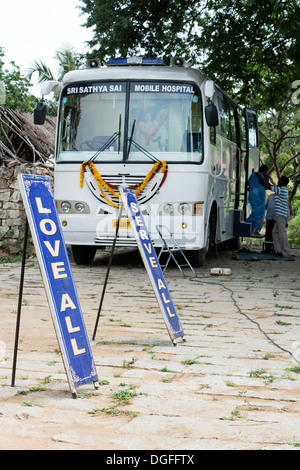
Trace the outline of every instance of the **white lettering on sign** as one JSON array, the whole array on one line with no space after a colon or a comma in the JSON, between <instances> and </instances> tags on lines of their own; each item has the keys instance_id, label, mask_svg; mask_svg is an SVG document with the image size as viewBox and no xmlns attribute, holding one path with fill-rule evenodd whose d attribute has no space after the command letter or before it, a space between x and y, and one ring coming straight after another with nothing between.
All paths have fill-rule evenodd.
<instances>
[{"instance_id":1,"label":"white lettering on sign","mask_svg":"<svg viewBox=\"0 0 300 470\"><path fill-rule=\"evenodd\" d=\"M139 212L139 210L136 204L137 203L132 202L130 208L131 206L132 211L135 213Z\"/></svg>"},{"instance_id":2,"label":"white lettering on sign","mask_svg":"<svg viewBox=\"0 0 300 470\"><path fill-rule=\"evenodd\" d=\"M149 255L153 254L152 249L154 250L153 246L151 242L147 243L143 240L149 240L147 233L146 227L144 226L143 221L141 216L137 216L135 215L135 219L137 227L143 227L144 229L139 229L139 236L142 241L142 245ZM167 288L163 281L159 277L158 282L158 287L159 291L163 290L166 292L161 292L161 298L168 314L170 318L175 317L175 313L172 313L169 306L167 304L171 304L171 301L167 294L168 292ZM157 259L155 256L150 256L149 261L152 268L158 268ZM137 207L136 203L132 202L130 204L131 211L135 214L139 212L139 208Z\"/></svg>"},{"instance_id":3,"label":"white lettering on sign","mask_svg":"<svg viewBox=\"0 0 300 470\"><path fill-rule=\"evenodd\" d=\"M40 220L40 228L43 234L52 237L57 233L57 227L55 221L48 218ZM54 279L56 280L68 278L64 261L59 261L51 263L51 265ZM60 247L60 240L55 240L51 241L47 240L44 243L52 257L56 259L59 255ZM62 294L60 312L61 313L65 312L67 309L76 310L76 305L67 293L66 294ZM69 334L74 334L80 332L80 327L72 325L71 316L66 316L65 320L67 328ZM76 337L70 340L74 356L77 356L86 353L85 348L79 349L78 347ZM39 214L51 214L51 209L45 208L40 197L35 197L36 203Z\"/></svg>"},{"instance_id":4,"label":"white lettering on sign","mask_svg":"<svg viewBox=\"0 0 300 470\"><path fill-rule=\"evenodd\" d=\"M115 93L122 92L123 88L122 84L104 84L102 85L94 85L78 86L68 87L66 90L66 94L69 95L81 94L106 93Z\"/></svg>"},{"instance_id":5,"label":"white lettering on sign","mask_svg":"<svg viewBox=\"0 0 300 470\"><path fill-rule=\"evenodd\" d=\"M194 91L192 86L180 85L163 85L162 88L162 92L188 93L193 93Z\"/></svg>"},{"instance_id":6,"label":"white lettering on sign","mask_svg":"<svg viewBox=\"0 0 300 470\"><path fill-rule=\"evenodd\" d=\"M64 262L58 262L54 263L51 263L54 279L58 279L67 278L68 276L66 272L65 274L65 267Z\"/></svg>"},{"instance_id":7,"label":"white lettering on sign","mask_svg":"<svg viewBox=\"0 0 300 470\"><path fill-rule=\"evenodd\" d=\"M80 331L80 327L75 327L75 328L72 326L71 317L65 317L65 319L68 331L70 334L73 333L78 332Z\"/></svg>"},{"instance_id":8,"label":"white lettering on sign","mask_svg":"<svg viewBox=\"0 0 300 470\"><path fill-rule=\"evenodd\" d=\"M57 230L57 229L56 225L54 221L50 219L42 219L40 223L40 228L43 233L50 236L55 234ZM50 228L46 227L50 224Z\"/></svg>"},{"instance_id":9,"label":"white lettering on sign","mask_svg":"<svg viewBox=\"0 0 300 470\"><path fill-rule=\"evenodd\" d=\"M75 338L71 339L71 342L74 354L76 356L83 354L86 352L85 348L79 349L78 350L77 342Z\"/></svg>"},{"instance_id":10,"label":"white lettering on sign","mask_svg":"<svg viewBox=\"0 0 300 470\"><path fill-rule=\"evenodd\" d=\"M69 295L70 294L64 294L62 295L61 304L61 312L64 312L67 308L71 308L71 309L75 310L76 308L75 304L74 304Z\"/></svg>"},{"instance_id":11,"label":"white lettering on sign","mask_svg":"<svg viewBox=\"0 0 300 470\"><path fill-rule=\"evenodd\" d=\"M153 268L158 267L156 260L156 258L154 257L150 257L149 259L150 263Z\"/></svg>"},{"instance_id":12,"label":"white lettering on sign","mask_svg":"<svg viewBox=\"0 0 300 470\"><path fill-rule=\"evenodd\" d=\"M42 202L40 197L36 197L36 200L38 211L40 214L47 214L51 213L51 209L43 208Z\"/></svg>"},{"instance_id":13,"label":"white lettering on sign","mask_svg":"<svg viewBox=\"0 0 300 470\"><path fill-rule=\"evenodd\" d=\"M194 94L194 89L192 85L176 84L178 85L172 84L165 84L151 83L145 84L139 83L141 84L135 84L133 88L132 87L133 92L142 93L140 92L151 93L179 93Z\"/></svg>"},{"instance_id":14,"label":"white lettering on sign","mask_svg":"<svg viewBox=\"0 0 300 470\"><path fill-rule=\"evenodd\" d=\"M139 231L140 237L142 240L146 240L144 239L149 240L147 233L147 231L145 230L141 230Z\"/></svg>"},{"instance_id":15,"label":"white lettering on sign","mask_svg":"<svg viewBox=\"0 0 300 470\"><path fill-rule=\"evenodd\" d=\"M157 84L138 84L140 85L135 85L134 91L137 92L159 92L160 90L160 86Z\"/></svg>"},{"instance_id":16,"label":"white lettering on sign","mask_svg":"<svg viewBox=\"0 0 300 470\"><path fill-rule=\"evenodd\" d=\"M53 257L58 257L59 255L60 244L60 240L55 240L54 249L51 245L49 241L44 241L45 246L47 247L50 253Z\"/></svg>"}]
</instances>

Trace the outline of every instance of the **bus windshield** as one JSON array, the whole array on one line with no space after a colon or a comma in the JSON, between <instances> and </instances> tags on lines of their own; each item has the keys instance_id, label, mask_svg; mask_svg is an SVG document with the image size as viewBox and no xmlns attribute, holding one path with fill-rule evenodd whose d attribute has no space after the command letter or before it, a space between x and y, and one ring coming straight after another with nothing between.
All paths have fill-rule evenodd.
<instances>
[{"instance_id":1,"label":"bus windshield","mask_svg":"<svg viewBox=\"0 0 300 470\"><path fill-rule=\"evenodd\" d=\"M197 86L188 83L147 81L139 82L110 82L76 83L65 87L62 93L59 117L59 136L57 158L57 162L82 162L95 156L95 162L142 162L149 161L149 156L169 162L188 162L201 163L203 155L202 144L202 116L200 92Z\"/></svg>"}]
</instances>

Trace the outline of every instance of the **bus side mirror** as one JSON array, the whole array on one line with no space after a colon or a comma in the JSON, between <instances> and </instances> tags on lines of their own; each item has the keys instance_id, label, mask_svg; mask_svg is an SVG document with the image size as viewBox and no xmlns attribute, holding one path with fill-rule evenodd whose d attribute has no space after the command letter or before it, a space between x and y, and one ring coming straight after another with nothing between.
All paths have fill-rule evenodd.
<instances>
[{"instance_id":1,"label":"bus side mirror","mask_svg":"<svg viewBox=\"0 0 300 470\"><path fill-rule=\"evenodd\" d=\"M218 126L219 122L218 111L216 107L213 103L211 103L205 107L205 113L207 125L210 127L214 127Z\"/></svg>"},{"instance_id":2,"label":"bus side mirror","mask_svg":"<svg viewBox=\"0 0 300 470\"><path fill-rule=\"evenodd\" d=\"M43 101L40 101L34 110L34 124L38 125L42 125L45 123L46 115L47 108Z\"/></svg>"}]
</instances>

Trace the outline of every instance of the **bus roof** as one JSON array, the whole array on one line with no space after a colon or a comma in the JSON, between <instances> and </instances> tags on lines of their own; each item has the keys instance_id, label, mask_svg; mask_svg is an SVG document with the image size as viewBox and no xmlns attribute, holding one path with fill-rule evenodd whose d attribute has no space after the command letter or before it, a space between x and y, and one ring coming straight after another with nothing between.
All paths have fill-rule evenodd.
<instances>
[{"instance_id":1,"label":"bus roof","mask_svg":"<svg viewBox=\"0 0 300 470\"><path fill-rule=\"evenodd\" d=\"M64 77L62 83L63 86L76 82L86 82L101 80L126 80L130 79L135 80L154 80L187 81L194 82L200 85L208 78L199 70L189 67L152 66L128 66L120 65L122 66L105 67L85 69L81 69L69 72Z\"/></svg>"}]
</instances>

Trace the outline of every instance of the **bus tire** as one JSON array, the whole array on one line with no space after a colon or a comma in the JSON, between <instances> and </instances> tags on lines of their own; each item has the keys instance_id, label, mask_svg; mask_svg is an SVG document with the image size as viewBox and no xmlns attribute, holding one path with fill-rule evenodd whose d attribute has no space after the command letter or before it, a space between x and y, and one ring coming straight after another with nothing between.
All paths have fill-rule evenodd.
<instances>
[{"instance_id":1,"label":"bus tire","mask_svg":"<svg viewBox=\"0 0 300 470\"><path fill-rule=\"evenodd\" d=\"M207 252L205 249L202 249L198 250L188 250L186 253L186 255L189 261L194 268L202 267L205 261Z\"/></svg>"},{"instance_id":2,"label":"bus tire","mask_svg":"<svg viewBox=\"0 0 300 470\"><path fill-rule=\"evenodd\" d=\"M194 262L193 267L201 267L204 265L207 255L209 255L213 253L215 247L216 229L216 216L215 211L212 211L210 215L209 221L208 232L208 236L205 248L198 250L197 249L194 253Z\"/></svg>"},{"instance_id":3,"label":"bus tire","mask_svg":"<svg viewBox=\"0 0 300 470\"><path fill-rule=\"evenodd\" d=\"M96 246L82 245L72 245L72 252L73 258L76 264L79 265L90 265L92 262L94 258L96 250Z\"/></svg>"}]
</instances>

